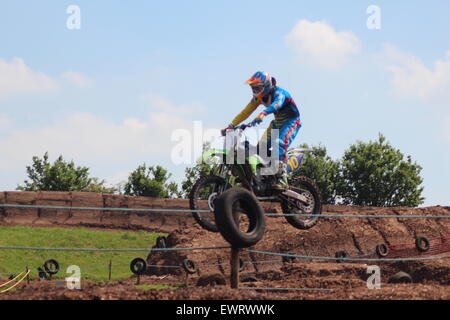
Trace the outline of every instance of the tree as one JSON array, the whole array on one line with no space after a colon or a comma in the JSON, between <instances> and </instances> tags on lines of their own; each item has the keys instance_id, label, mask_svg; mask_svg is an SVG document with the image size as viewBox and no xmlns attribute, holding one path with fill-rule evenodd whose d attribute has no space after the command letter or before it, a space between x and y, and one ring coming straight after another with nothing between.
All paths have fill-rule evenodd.
<instances>
[{"instance_id":1,"label":"tree","mask_svg":"<svg viewBox=\"0 0 450 320\"><path fill-rule=\"evenodd\" d=\"M183 197L187 198L193 186L200 177L212 174L214 174L216 169L218 168L218 164L210 164L203 162L205 161L201 161L195 165L191 167L187 167L185 170L185 178L181 184L181 193ZM203 154L211 149L211 144L207 142L203 144Z\"/></svg>"},{"instance_id":2,"label":"tree","mask_svg":"<svg viewBox=\"0 0 450 320\"><path fill-rule=\"evenodd\" d=\"M171 176L166 169L161 166L148 166L145 164L141 165L130 174L124 188L124 193L127 195L140 196L144 196L160 198L178 197L179 195L177 183L172 182L168 182Z\"/></svg>"},{"instance_id":3,"label":"tree","mask_svg":"<svg viewBox=\"0 0 450 320\"><path fill-rule=\"evenodd\" d=\"M420 186L423 180L420 175L422 167L412 161L409 155L405 161L404 156L400 151L394 148L388 143L383 135L379 133L379 139L375 142L370 141L369 143L358 142L350 147L345 153L341 162L341 181L338 187L338 192L342 197L344 204L362 205L371 206L410 206L414 207L423 203L424 198L421 195L424 188Z\"/></svg>"},{"instance_id":4,"label":"tree","mask_svg":"<svg viewBox=\"0 0 450 320\"><path fill-rule=\"evenodd\" d=\"M105 185L106 181L105 180L101 180L97 178L92 178L91 184L84 190L82 191L88 192L103 193L107 193L114 194L119 193L119 191L118 187L110 186L112 187L106 187Z\"/></svg>"},{"instance_id":5,"label":"tree","mask_svg":"<svg viewBox=\"0 0 450 320\"><path fill-rule=\"evenodd\" d=\"M16 190L27 191L74 191L97 192L113 193L116 188L108 188L104 186L105 181L94 178L89 176L89 167L76 167L73 161L67 162L61 155L51 164L48 160L48 152L46 152L41 160L37 155L32 158L33 164L26 167L27 174L29 179L24 181L24 185L19 185Z\"/></svg>"},{"instance_id":6,"label":"tree","mask_svg":"<svg viewBox=\"0 0 450 320\"><path fill-rule=\"evenodd\" d=\"M321 192L323 203L330 204L336 203L336 189L339 182L339 162L331 159L327 154L326 148L320 145L318 146L313 146L314 153L305 153L299 170L294 173L294 176L299 175L305 176L311 179L313 179ZM300 148L309 148L308 144L301 144Z\"/></svg>"},{"instance_id":7,"label":"tree","mask_svg":"<svg viewBox=\"0 0 450 320\"><path fill-rule=\"evenodd\" d=\"M198 179L203 176L209 175L209 174L211 170L211 166L207 164L203 163L200 163L192 167L187 167L185 170L185 178L182 182L181 184L181 188L182 196L186 198L187 198L193 186Z\"/></svg>"}]
</instances>

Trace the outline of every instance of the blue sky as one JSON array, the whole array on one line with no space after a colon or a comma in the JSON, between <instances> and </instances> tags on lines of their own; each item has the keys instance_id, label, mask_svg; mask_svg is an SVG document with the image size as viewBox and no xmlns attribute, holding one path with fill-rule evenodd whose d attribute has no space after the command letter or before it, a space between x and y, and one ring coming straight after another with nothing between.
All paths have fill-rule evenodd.
<instances>
[{"instance_id":1,"label":"blue sky","mask_svg":"<svg viewBox=\"0 0 450 320\"><path fill-rule=\"evenodd\" d=\"M43 155L48 149L52 160L60 155L91 168L91 173L113 184L125 179L128 173L142 163L164 165L172 172L176 181L181 181L185 166L171 163L171 134L175 128L192 128L192 121L199 120L206 127L220 128L226 125L250 99L250 89L242 83L256 70L268 71L277 78L280 86L290 91L300 108L303 126L294 143L323 144L333 158L340 158L351 143L376 139L380 131L396 147L423 167L425 205L449 205L450 157L450 3L446 1L292 1L209 1L33 1L2 1L0 8L0 167L0 190L12 190L26 178L25 166L30 164L32 155ZM68 5L78 5L81 11L81 30L69 30L66 26ZM375 4L381 9L381 30L368 30L366 8Z\"/></svg>"}]
</instances>

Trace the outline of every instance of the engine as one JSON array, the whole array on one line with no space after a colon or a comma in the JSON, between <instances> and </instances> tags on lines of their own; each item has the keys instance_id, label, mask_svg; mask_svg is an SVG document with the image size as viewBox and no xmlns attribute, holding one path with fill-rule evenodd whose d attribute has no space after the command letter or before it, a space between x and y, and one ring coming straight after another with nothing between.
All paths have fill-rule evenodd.
<instances>
[{"instance_id":1,"label":"engine","mask_svg":"<svg viewBox=\"0 0 450 320\"><path fill-rule=\"evenodd\" d=\"M272 176L257 176L253 181L253 185L252 185L255 195L259 197L268 197L272 196L273 191L272 188Z\"/></svg>"}]
</instances>

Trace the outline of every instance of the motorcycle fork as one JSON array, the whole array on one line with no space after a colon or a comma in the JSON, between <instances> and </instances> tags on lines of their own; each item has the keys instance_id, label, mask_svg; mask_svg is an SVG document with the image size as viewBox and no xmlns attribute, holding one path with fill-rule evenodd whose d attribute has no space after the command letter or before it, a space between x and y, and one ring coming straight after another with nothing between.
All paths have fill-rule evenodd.
<instances>
[{"instance_id":1,"label":"motorcycle fork","mask_svg":"<svg viewBox=\"0 0 450 320\"><path fill-rule=\"evenodd\" d=\"M217 189L219 190L214 190L220 194L221 193L225 190L226 190L229 184L229 180L230 176L227 174L228 170L227 166L223 164L221 164L219 168L218 175L220 177L224 179L225 180L225 184L222 186L218 186Z\"/></svg>"}]
</instances>

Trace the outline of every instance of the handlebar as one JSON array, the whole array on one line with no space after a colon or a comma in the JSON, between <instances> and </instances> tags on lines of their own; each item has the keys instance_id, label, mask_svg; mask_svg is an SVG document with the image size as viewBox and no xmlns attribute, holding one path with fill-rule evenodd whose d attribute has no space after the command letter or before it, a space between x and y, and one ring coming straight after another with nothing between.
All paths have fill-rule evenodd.
<instances>
[{"instance_id":1,"label":"handlebar","mask_svg":"<svg viewBox=\"0 0 450 320\"><path fill-rule=\"evenodd\" d=\"M247 124L242 124L237 126L233 128L231 128L223 129L222 134L223 135L225 135L225 132L228 131L233 131L238 130L238 129L243 131L248 128L255 127L257 124L253 122L251 122Z\"/></svg>"},{"instance_id":2,"label":"handlebar","mask_svg":"<svg viewBox=\"0 0 450 320\"><path fill-rule=\"evenodd\" d=\"M250 128L256 126L256 124L252 122L247 124L243 124L237 127L240 128L238 129L244 130L248 128Z\"/></svg>"},{"instance_id":3,"label":"handlebar","mask_svg":"<svg viewBox=\"0 0 450 320\"><path fill-rule=\"evenodd\" d=\"M244 130L248 128L255 127L257 124L253 122L249 122L251 123L243 124L239 125L232 129L228 129L231 130L238 130L236 129Z\"/></svg>"}]
</instances>

